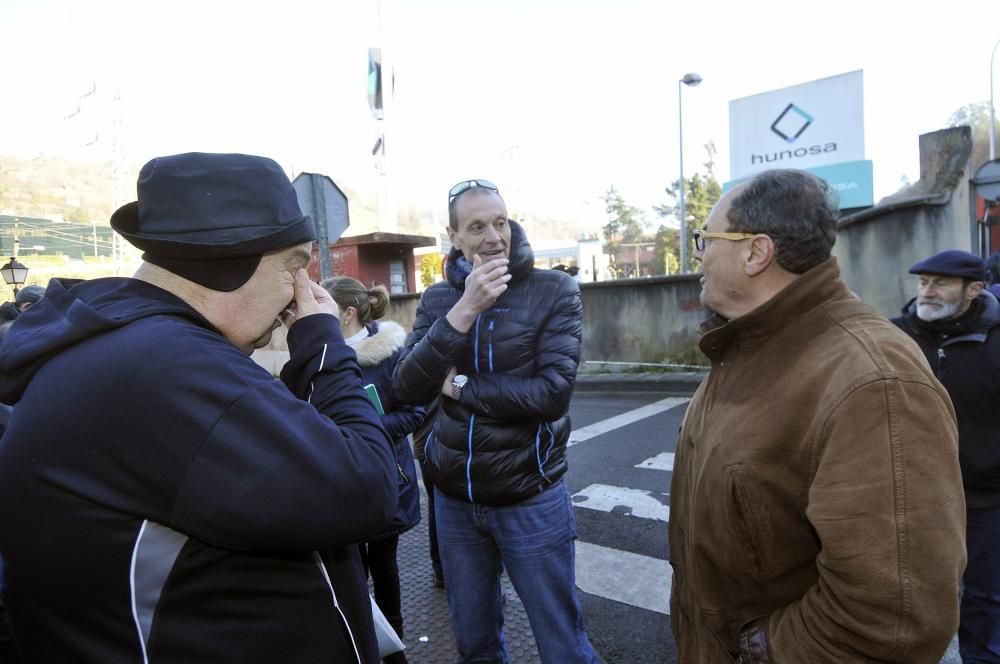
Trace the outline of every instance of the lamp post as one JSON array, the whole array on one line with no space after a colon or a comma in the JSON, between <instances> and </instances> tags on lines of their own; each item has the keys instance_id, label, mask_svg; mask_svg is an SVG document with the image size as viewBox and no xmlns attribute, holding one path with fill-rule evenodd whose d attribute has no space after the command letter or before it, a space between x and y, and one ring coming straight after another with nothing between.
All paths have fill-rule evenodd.
<instances>
[{"instance_id":1,"label":"lamp post","mask_svg":"<svg viewBox=\"0 0 1000 664\"><path fill-rule=\"evenodd\" d=\"M681 274L688 273L687 248L687 229L685 207L685 198L686 182L684 178L683 161L683 133L682 84L693 87L698 85L703 81L702 77L695 73L687 73L678 82L678 109L680 168L680 194L679 205L680 227L680 250Z\"/></svg>"},{"instance_id":2,"label":"lamp post","mask_svg":"<svg viewBox=\"0 0 1000 664\"><path fill-rule=\"evenodd\" d=\"M0 272L6 284L13 287L14 296L16 297L19 291L19 287L24 284L29 269L15 260L12 256L9 263L0 268Z\"/></svg>"},{"instance_id":3,"label":"lamp post","mask_svg":"<svg viewBox=\"0 0 1000 664\"><path fill-rule=\"evenodd\" d=\"M994 62L998 47L1000 47L1000 39L995 44L992 50L990 64L990 105L989 128L989 157L990 161L994 160L996 156L995 151L995 115L994 92L994 83L995 79L994 70Z\"/></svg>"}]
</instances>

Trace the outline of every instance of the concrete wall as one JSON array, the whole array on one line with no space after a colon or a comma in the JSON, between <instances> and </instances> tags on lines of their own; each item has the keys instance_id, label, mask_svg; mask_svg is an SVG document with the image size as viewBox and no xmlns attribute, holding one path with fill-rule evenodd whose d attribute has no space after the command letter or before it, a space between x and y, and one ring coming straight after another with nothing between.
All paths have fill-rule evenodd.
<instances>
[{"instance_id":1,"label":"concrete wall","mask_svg":"<svg viewBox=\"0 0 1000 664\"><path fill-rule=\"evenodd\" d=\"M700 304L700 274L588 283L580 284L584 311L582 356L585 361L664 362L678 354L690 351L697 341L696 327L707 316ZM269 346L254 353L255 360L277 376L288 357L285 329L276 330ZM408 330L412 328L420 294L393 295L385 318L397 322Z\"/></svg>"},{"instance_id":2,"label":"concrete wall","mask_svg":"<svg viewBox=\"0 0 1000 664\"><path fill-rule=\"evenodd\" d=\"M411 330L415 319L416 311L420 298L420 293L408 293L410 294L392 295L390 302L385 318L398 323L406 329Z\"/></svg>"},{"instance_id":3,"label":"concrete wall","mask_svg":"<svg viewBox=\"0 0 1000 664\"><path fill-rule=\"evenodd\" d=\"M696 341L693 331L705 317L699 298L700 290L699 275L680 276L584 283L580 285L584 311L583 358L587 360L660 362L689 349ZM393 296L386 318L411 329L419 300L418 295Z\"/></svg>"},{"instance_id":4,"label":"concrete wall","mask_svg":"<svg viewBox=\"0 0 1000 664\"><path fill-rule=\"evenodd\" d=\"M907 272L911 265L946 248L978 251L975 225L972 221L969 180L972 176L969 161L972 149L971 132L967 126L924 134L920 137L921 179L914 185L880 201L877 206L844 219L840 222L834 253L840 265L845 282L862 299L887 316L896 316L904 304L915 295L914 277Z\"/></svg>"},{"instance_id":5,"label":"concrete wall","mask_svg":"<svg viewBox=\"0 0 1000 664\"><path fill-rule=\"evenodd\" d=\"M690 349L697 341L696 327L707 317L700 303L700 275L682 275L676 276L610 281L581 284L584 313L583 338L583 360L588 361L663 362Z\"/></svg>"}]
</instances>

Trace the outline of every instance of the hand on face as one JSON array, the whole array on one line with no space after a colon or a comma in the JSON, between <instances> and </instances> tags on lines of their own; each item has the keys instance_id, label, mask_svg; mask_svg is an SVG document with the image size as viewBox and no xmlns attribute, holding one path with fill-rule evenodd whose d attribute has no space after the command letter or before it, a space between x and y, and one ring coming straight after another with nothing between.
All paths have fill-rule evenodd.
<instances>
[{"instance_id":1,"label":"hand on face","mask_svg":"<svg viewBox=\"0 0 1000 664\"><path fill-rule=\"evenodd\" d=\"M339 316L339 307L328 292L319 285L310 280L305 269L300 269L295 272L294 293L294 300L286 310L280 314L281 319L289 328L298 320L309 315L320 314L330 314L334 316Z\"/></svg>"},{"instance_id":2,"label":"hand on face","mask_svg":"<svg viewBox=\"0 0 1000 664\"><path fill-rule=\"evenodd\" d=\"M465 289L462 299L467 301L470 307L479 313L491 307L495 302L507 289L507 284L512 277L508 270L509 259L505 257L495 258L484 263L479 254L474 254L473 259L473 269L465 281Z\"/></svg>"}]
</instances>

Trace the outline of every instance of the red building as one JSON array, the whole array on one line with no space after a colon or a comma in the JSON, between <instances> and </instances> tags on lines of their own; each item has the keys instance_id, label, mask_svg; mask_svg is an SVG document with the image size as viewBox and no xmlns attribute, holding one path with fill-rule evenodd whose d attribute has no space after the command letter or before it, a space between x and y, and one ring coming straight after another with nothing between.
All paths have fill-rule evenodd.
<instances>
[{"instance_id":1,"label":"red building","mask_svg":"<svg viewBox=\"0 0 1000 664\"><path fill-rule=\"evenodd\" d=\"M376 232L363 235L342 238L330 246L331 269L335 276L352 276L369 287L377 283L385 285L391 294L416 293L414 248L435 245L434 237ZM319 281L318 247L314 245L312 262L309 269L310 278Z\"/></svg>"}]
</instances>

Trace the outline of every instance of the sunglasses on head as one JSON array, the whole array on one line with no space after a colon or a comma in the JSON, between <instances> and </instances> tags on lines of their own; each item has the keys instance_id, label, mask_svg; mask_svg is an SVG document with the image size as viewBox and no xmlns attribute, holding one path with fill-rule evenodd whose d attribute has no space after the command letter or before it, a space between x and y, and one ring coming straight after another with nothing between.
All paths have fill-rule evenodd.
<instances>
[{"instance_id":1,"label":"sunglasses on head","mask_svg":"<svg viewBox=\"0 0 1000 664\"><path fill-rule=\"evenodd\" d=\"M458 196L472 188L477 187L481 187L499 193L497 185L487 180L479 179L473 179L460 182L451 188L448 195L449 204Z\"/></svg>"}]
</instances>

